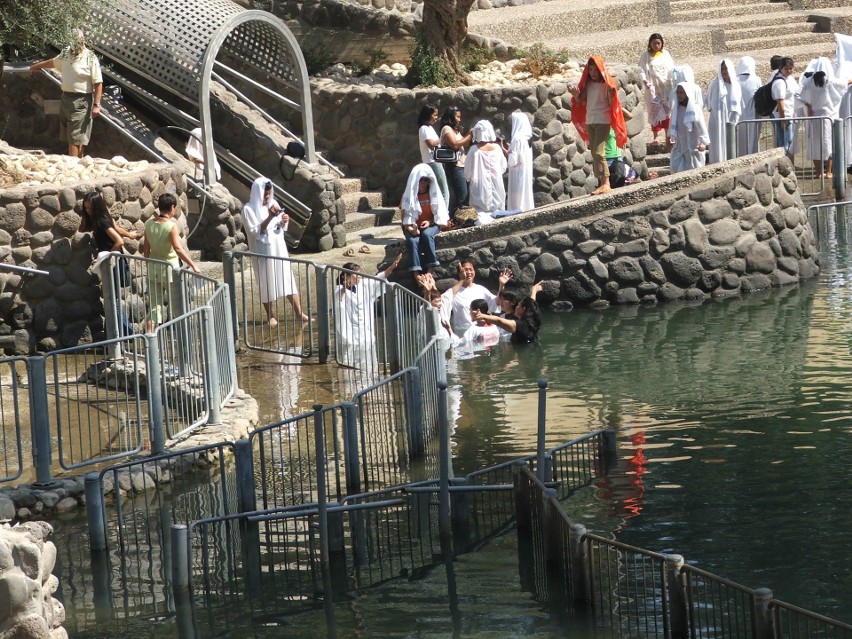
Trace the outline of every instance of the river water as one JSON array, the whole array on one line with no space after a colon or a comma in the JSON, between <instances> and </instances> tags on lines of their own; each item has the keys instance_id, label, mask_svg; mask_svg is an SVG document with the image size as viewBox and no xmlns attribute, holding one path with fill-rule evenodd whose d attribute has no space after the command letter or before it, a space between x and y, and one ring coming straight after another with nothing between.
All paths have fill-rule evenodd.
<instances>
[{"instance_id":1,"label":"river water","mask_svg":"<svg viewBox=\"0 0 852 639\"><path fill-rule=\"evenodd\" d=\"M820 221L823 270L819 280L800 286L700 304L680 304L547 314L539 346L517 348L503 343L469 357L449 362L450 414L454 422L453 471L458 475L535 452L539 378L547 379L547 444L554 445L599 428L616 430L620 457L617 469L585 493L580 503L568 503L569 513L591 531L655 551L682 554L688 562L749 587L770 587L777 598L848 622L852 620L852 514L852 445L852 245L846 225L836 229L830 216ZM239 357L240 385L259 400L263 424L309 411L315 403L330 404L353 390L343 376L326 366L298 366L298 360L253 353ZM79 544L80 516L56 524L61 570L71 591L89 559ZM65 595L76 637L102 637L93 621L75 615L73 596ZM516 583L517 573L504 576Z\"/></svg>"}]
</instances>

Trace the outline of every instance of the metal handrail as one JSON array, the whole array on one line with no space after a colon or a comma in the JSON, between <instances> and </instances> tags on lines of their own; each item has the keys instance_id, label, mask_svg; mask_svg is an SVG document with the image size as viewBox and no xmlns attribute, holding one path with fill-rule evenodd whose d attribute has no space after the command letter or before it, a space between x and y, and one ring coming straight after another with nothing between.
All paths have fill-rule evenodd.
<instances>
[{"instance_id":1,"label":"metal handrail","mask_svg":"<svg viewBox=\"0 0 852 639\"><path fill-rule=\"evenodd\" d=\"M0 263L0 268L7 270L29 274L40 275L50 275L49 271L46 271L34 268L4 263Z\"/></svg>"}]
</instances>

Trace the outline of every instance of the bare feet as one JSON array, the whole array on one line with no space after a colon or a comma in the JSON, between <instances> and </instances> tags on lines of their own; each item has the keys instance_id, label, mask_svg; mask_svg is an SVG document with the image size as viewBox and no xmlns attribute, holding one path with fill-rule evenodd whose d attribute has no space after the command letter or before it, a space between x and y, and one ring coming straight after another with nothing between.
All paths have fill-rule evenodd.
<instances>
[{"instance_id":1,"label":"bare feet","mask_svg":"<svg viewBox=\"0 0 852 639\"><path fill-rule=\"evenodd\" d=\"M605 183L601 185L590 194L593 195L598 195L606 193L612 190L612 188L608 182L603 182Z\"/></svg>"},{"instance_id":2,"label":"bare feet","mask_svg":"<svg viewBox=\"0 0 852 639\"><path fill-rule=\"evenodd\" d=\"M278 323L276 319L277 318L272 317L268 319L268 325L272 328L276 327Z\"/></svg>"}]
</instances>

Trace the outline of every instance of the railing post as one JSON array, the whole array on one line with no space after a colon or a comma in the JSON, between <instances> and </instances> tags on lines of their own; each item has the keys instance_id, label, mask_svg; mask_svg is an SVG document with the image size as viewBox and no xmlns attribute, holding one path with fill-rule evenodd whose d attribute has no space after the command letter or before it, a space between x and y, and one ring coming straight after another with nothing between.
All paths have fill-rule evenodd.
<instances>
[{"instance_id":1,"label":"railing post","mask_svg":"<svg viewBox=\"0 0 852 639\"><path fill-rule=\"evenodd\" d=\"M526 466L522 463L514 463L513 468L513 476L516 522L518 545L518 557L519 579L522 590L529 592L535 592L535 582L533 532L530 498L529 478L524 471Z\"/></svg>"},{"instance_id":2,"label":"railing post","mask_svg":"<svg viewBox=\"0 0 852 639\"><path fill-rule=\"evenodd\" d=\"M459 553L464 552L470 542L471 531L470 530L470 518L468 499L469 493L462 491L455 491L450 494L451 498L451 509L453 540L454 546ZM454 478L451 482L453 486L466 486L467 482L466 478Z\"/></svg>"},{"instance_id":3,"label":"railing post","mask_svg":"<svg viewBox=\"0 0 852 639\"><path fill-rule=\"evenodd\" d=\"M346 486L347 494L357 494L361 492L360 479L360 461L357 416L357 406L353 403L344 403L342 407L343 413L343 438Z\"/></svg>"},{"instance_id":4,"label":"railing post","mask_svg":"<svg viewBox=\"0 0 852 639\"><path fill-rule=\"evenodd\" d=\"M317 284L317 312L316 316L319 363L328 363L330 352L330 335L331 301L329 297L330 288L328 280L328 270L325 266L319 265L315 265L315 276Z\"/></svg>"},{"instance_id":5,"label":"railing post","mask_svg":"<svg viewBox=\"0 0 852 639\"><path fill-rule=\"evenodd\" d=\"M226 288L223 291L223 303L224 307L223 311L225 319L225 335L234 335L233 343L228 345L228 364L230 372L230 378L232 381L231 391L236 388L237 379L236 352L238 343L235 312L236 313L230 289Z\"/></svg>"},{"instance_id":6,"label":"railing post","mask_svg":"<svg viewBox=\"0 0 852 639\"><path fill-rule=\"evenodd\" d=\"M92 602L94 606L96 621L104 621L114 618L115 608L112 595L111 585L110 555L105 551L95 551L91 549L90 555L92 579Z\"/></svg>"},{"instance_id":7,"label":"railing post","mask_svg":"<svg viewBox=\"0 0 852 639\"><path fill-rule=\"evenodd\" d=\"M250 439L243 439L235 442L234 447L235 453L235 471L237 486L238 509L240 513L253 512L257 510L256 501L253 455L253 446Z\"/></svg>"},{"instance_id":8,"label":"railing post","mask_svg":"<svg viewBox=\"0 0 852 639\"><path fill-rule=\"evenodd\" d=\"M546 396L548 383L546 379L542 378L538 382L539 393L538 394L538 418L537 441L537 460L536 464L537 476L542 483L546 483L545 454L546 424Z\"/></svg>"},{"instance_id":9,"label":"railing post","mask_svg":"<svg viewBox=\"0 0 852 639\"><path fill-rule=\"evenodd\" d=\"M29 383L29 395L30 405L33 461L36 471L36 482L40 484L49 484L52 479L51 471L52 459L50 424L48 409L48 399L45 356L34 356L27 359L27 364Z\"/></svg>"},{"instance_id":10,"label":"railing post","mask_svg":"<svg viewBox=\"0 0 852 639\"><path fill-rule=\"evenodd\" d=\"M689 635L689 620L688 609L682 570L684 563L682 555L666 555L666 583L669 606L669 619L672 639L687 639Z\"/></svg>"},{"instance_id":11,"label":"railing post","mask_svg":"<svg viewBox=\"0 0 852 639\"><path fill-rule=\"evenodd\" d=\"M188 527L184 524L173 524L171 527L171 542L173 550L172 575L172 588L175 593L188 590L190 585L188 559L189 537Z\"/></svg>"},{"instance_id":12,"label":"railing post","mask_svg":"<svg viewBox=\"0 0 852 639\"><path fill-rule=\"evenodd\" d=\"M162 377L160 367L160 354L157 333L149 333L144 336L146 344L146 364L147 386L149 409L149 428L152 454L162 454L165 450L165 439L163 419L162 383Z\"/></svg>"},{"instance_id":13,"label":"railing post","mask_svg":"<svg viewBox=\"0 0 852 639\"><path fill-rule=\"evenodd\" d=\"M422 400L422 384L420 368L413 368L405 377L405 395L409 425L410 450L409 459L422 459L425 454L426 444L424 414Z\"/></svg>"},{"instance_id":14,"label":"railing post","mask_svg":"<svg viewBox=\"0 0 852 639\"><path fill-rule=\"evenodd\" d=\"M205 373L204 388L208 401L208 424L221 424L221 408L222 404L218 361L217 342L213 310L211 306L204 306L201 310L202 340L202 350Z\"/></svg>"},{"instance_id":15,"label":"railing post","mask_svg":"<svg viewBox=\"0 0 852 639\"><path fill-rule=\"evenodd\" d=\"M754 609L752 617L754 626L753 631L753 637L756 639L773 639L774 635L774 628L772 612L770 608L770 604L773 599L773 592L767 588L759 588L754 591L753 601Z\"/></svg>"},{"instance_id":16,"label":"railing post","mask_svg":"<svg viewBox=\"0 0 852 639\"><path fill-rule=\"evenodd\" d=\"M317 507L320 542L320 565L324 588L323 603L329 628L334 626L334 593L331 576L329 558L329 539L328 506L326 478L326 467L325 438L322 405L316 403L313 407L314 413L315 467L317 471Z\"/></svg>"},{"instance_id":17,"label":"railing post","mask_svg":"<svg viewBox=\"0 0 852 639\"><path fill-rule=\"evenodd\" d=\"M563 615L568 609L567 603L569 566L564 553L564 546L562 542L562 528L567 522L562 518L558 504L558 495L555 489L549 488L544 491L543 498L544 532L543 536L544 544L545 572L548 610L557 615Z\"/></svg>"},{"instance_id":18,"label":"railing post","mask_svg":"<svg viewBox=\"0 0 852 639\"><path fill-rule=\"evenodd\" d=\"M191 376L192 351L199 346L189 333L190 322L181 322L168 332L172 334L172 340L176 332L178 342L175 348L177 355L177 364L180 376L185 377ZM180 269L174 268L172 272L169 305L169 319L174 319L186 313L186 294L184 282Z\"/></svg>"},{"instance_id":19,"label":"railing post","mask_svg":"<svg viewBox=\"0 0 852 639\"><path fill-rule=\"evenodd\" d=\"M99 265L103 296L105 328L107 340L111 340L120 337L120 302L118 292L119 287L116 286L117 274L117 259L111 256ZM119 358L120 346L119 342L108 346L108 359L115 359Z\"/></svg>"},{"instance_id":20,"label":"railing post","mask_svg":"<svg viewBox=\"0 0 852 639\"><path fill-rule=\"evenodd\" d=\"M400 369L400 340L402 339L401 330L402 323L400 318L399 297L397 290L398 285L394 284L384 286L384 303L383 307L385 312L385 342L387 350L386 358L391 371L396 374Z\"/></svg>"},{"instance_id":21,"label":"railing post","mask_svg":"<svg viewBox=\"0 0 852 639\"><path fill-rule=\"evenodd\" d=\"M439 457L439 532L442 550L445 555L452 553L452 534L450 514L449 484L450 476L450 437L448 420L447 383L438 383Z\"/></svg>"},{"instance_id":22,"label":"railing post","mask_svg":"<svg viewBox=\"0 0 852 639\"><path fill-rule=\"evenodd\" d=\"M599 447L598 450L598 457L600 461L599 474L606 474L617 462L617 442L615 430L607 429L602 432L598 440Z\"/></svg>"},{"instance_id":23,"label":"railing post","mask_svg":"<svg viewBox=\"0 0 852 639\"><path fill-rule=\"evenodd\" d=\"M581 524L572 524L569 529L569 564L571 568L573 591L573 601L584 603L587 607L591 602L591 587L587 546L584 539L587 529Z\"/></svg>"},{"instance_id":24,"label":"railing post","mask_svg":"<svg viewBox=\"0 0 852 639\"><path fill-rule=\"evenodd\" d=\"M845 137L845 123L843 119L838 119L832 121L832 143L833 173L833 185L835 192L835 201L841 201L845 200L845 194L847 178L847 173L846 169L847 165Z\"/></svg>"},{"instance_id":25,"label":"railing post","mask_svg":"<svg viewBox=\"0 0 852 639\"><path fill-rule=\"evenodd\" d=\"M95 552L105 551L107 547L102 483L97 473L91 473L85 476L84 489L86 500L86 508L90 545L90 551Z\"/></svg>"},{"instance_id":26,"label":"railing post","mask_svg":"<svg viewBox=\"0 0 852 639\"><path fill-rule=\"evenodd\" d=\"M239 326L237 310L237 305L235 263L234 255L233 251L223 251L223 278L229 293L229 301L228 312L231 323L229 327L232 335L235 347L239 339Z\"/></svg>"},{"instance_id":27,"label":"railing post","mask_svg":"<svg viewBox=\"0 0 852 639\"><path fill-rule=\"evenodd\" d=\"M328 513L328 532L329 562L331 569L332 590L339 595L349 591L348 582L343 513L335 510ZM335 508L340 505L335 502L329 502L329 508Z\"/></svg>"},{"instance_id":28,"label":"railing post","mask_svg":"<svg viewBox=\"0 0 852 639\"><path fill-rule=\"evenodd\" d=\"M725 125L725 129L726 159L730 160L738 157L737 141L737 130L736 132L737 125L728 121Z\"/></svg>"}]
</instances>

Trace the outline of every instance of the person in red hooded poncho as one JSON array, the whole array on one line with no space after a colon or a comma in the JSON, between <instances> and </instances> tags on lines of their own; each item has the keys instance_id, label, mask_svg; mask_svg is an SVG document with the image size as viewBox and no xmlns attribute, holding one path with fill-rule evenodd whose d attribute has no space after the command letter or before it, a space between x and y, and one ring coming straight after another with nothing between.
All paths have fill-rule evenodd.
<instances>
[{"instance_id":1,"label":"person in red hooded poncho","mask_svg":"<svg viewBox=\"0 0 852 639\"><path fill-rule=\"evenodd\" d=\"M572 122L583 140L587 141L593 157L593 169L599 185L591 194L596 195L610 191L608 166L605 156L605 146L611 126L615 133L617 146L622 147L627 143L626 127L615 81L606 68L601 56L591 56L586 64L578 85L569 87L574 99L571 106Z\"/></svg>"}]
</instances>

